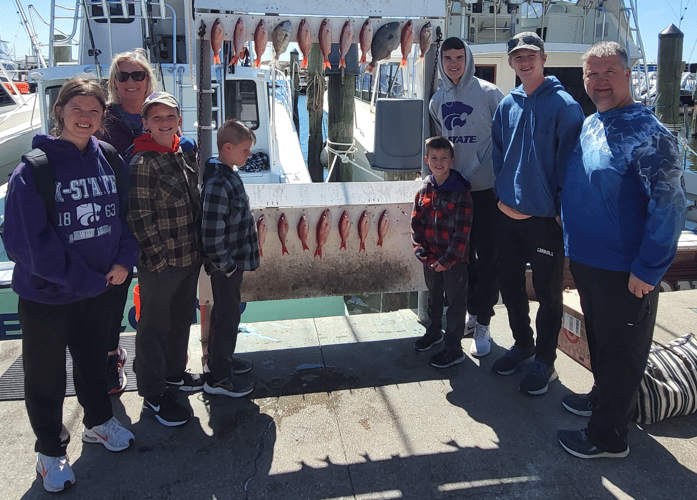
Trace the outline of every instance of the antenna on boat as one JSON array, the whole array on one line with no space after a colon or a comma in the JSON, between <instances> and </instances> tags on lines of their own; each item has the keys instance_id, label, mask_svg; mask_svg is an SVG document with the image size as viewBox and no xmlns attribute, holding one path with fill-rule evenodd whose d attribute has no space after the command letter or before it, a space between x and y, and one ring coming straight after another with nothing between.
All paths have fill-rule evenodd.
<instances>
[{"instance_id":1,"label":"antenna on boat","mask_svg":"<svg viewBox=\"0 0 697 500\"><path fill-rule=\"evenodd\" d=\"M100 65L97 57L101 54L101 50L95 48L94 38L93 33L91 27L91 22L88 9L85 0L82 1L83 8L85 12L85 18L87 25L88 32L91 48L88 52L88 54L94 57L95 70L97 75L97 78L101 81L102 78Z\"/></svg>"}]
</instances>

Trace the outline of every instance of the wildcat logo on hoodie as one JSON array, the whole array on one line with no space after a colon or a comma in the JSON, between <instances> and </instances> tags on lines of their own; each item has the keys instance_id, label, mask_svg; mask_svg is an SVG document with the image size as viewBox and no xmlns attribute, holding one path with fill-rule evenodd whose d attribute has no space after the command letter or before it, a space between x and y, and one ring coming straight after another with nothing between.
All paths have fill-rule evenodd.
<instances>
[{"instance_id":1,"label":"wildcat logo on hoodie","mask_svg":"<svg viewBox=\"0 0 697 500\"><path fill-rule=\"evenodd\" d=\"M443 103L441 111L443 118L443 123L448 130L452 131L455 126L462 126L466 124L467 118L472 112L473 108L461 102L452 102L448 103Z\"/></svg>"},{"instance_id":2,"label":"wildcat logo on hoodie","mask_svg":"<svg viewBox=\"0 0 697 500\"><path fill-rule=\"evenodd\" d=\"M452 132L455 127L460 127L466 125L468 116L475 110L472 107L461 102L455 101L457 102L449 102L441 105L441 110L443 125L451 133L446 136L452 143L476 143L476 136L466 136L454 135Z\"/></svg>"},{"instance_id":3,"label":"wildcat logo on hoodie","mask_svg":"<svg viewBox=\"0 0 697 500\"><path fill-rule=\"evenodd\" d=\"M99 214L101 210L101 206L94 203L89 203L80 205L76 209L76 214L79 221L83 226L87 227L96 222L100 220Z\"/></svg>"},{"instance_id":4,"label":"wildcat logo on hoodie","mask_svg":"<svg viewBox=\"0 0 697 500\"><path fill-rule=\"evenodd\" d=\"M88 229L78 230L69 235L69 243L73 243L77 241L89 239L107 234L111 234L112 229L111 225L107 224L97 227L89 227L99 221L101 217L102 206L95 203L88 203L76 206L76 217L79 223ZM70 221L69 212L63 213L63 225L69 225ZM107 205L106 216L109 217L109 207Z\"/></svg>"}]
</instances>

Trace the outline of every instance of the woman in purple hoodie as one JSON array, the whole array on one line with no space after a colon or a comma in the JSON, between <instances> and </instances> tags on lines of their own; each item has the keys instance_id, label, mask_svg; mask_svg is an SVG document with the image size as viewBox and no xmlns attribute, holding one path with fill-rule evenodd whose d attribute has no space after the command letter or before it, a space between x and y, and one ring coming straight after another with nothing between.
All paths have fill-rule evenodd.
<instances>
[{"instance_id":1,"label":"woman in purple hoodie","mask_svg":"<svg viewBox=\"0 0 697 500\"><path fill-rule=\"evenodd\" d=\"M72 355L74 384L78 399L84 410L82 441L102 444L112 452L127 449L135 438L113 415L111 402L106 389L108 326L113 323L114 286L123 283L138 258L138 246L125 221L128 188L119 189L117 178L98 140L93 135L101 125L106 106L103 92L98 82L76 77L63 84L53 109L54 129L51 136L40 134L34 137L33 146L44 152L55 181L54 202L50 206L37 187L37 170L25 157L10 177L6 200L3 239L7 253L15 263L11 287L19 296L18 311L22 334L25 401L30 422L36 436L37 472L48 492L60 491L76 482L66 455L70 435L62 422L62 408L66 390L66 345ZM128 174L127 166L121 162L122 174Z\"/></svg>"}]
</instances>

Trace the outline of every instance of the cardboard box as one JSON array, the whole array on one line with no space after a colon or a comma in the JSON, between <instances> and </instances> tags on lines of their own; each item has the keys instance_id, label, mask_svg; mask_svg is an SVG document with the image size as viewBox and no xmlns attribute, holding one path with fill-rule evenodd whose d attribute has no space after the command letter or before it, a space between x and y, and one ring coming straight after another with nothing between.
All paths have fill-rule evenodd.
<instances>
[{"instance_id":1,"label":"cardboard box","mask_svg":"<svg viewBox=\"0 0 697 500\"><path fill-rule=\"evenodd\" d=\"M589 370L591 369L590 360L590 356L586 333L584 317L581 307L579 293L575 290L565 290L563 294L563 309L562 326L560 330L558 341L558 348Z\"/></svg>"}]
</instances>

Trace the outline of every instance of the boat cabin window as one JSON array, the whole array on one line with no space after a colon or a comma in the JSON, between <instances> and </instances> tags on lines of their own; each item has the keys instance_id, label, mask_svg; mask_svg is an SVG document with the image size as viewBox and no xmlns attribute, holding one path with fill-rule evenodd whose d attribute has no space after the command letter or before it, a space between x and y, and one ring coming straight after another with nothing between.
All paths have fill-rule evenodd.
<instances>
[{"instance_id":1,"label":"boat cabin window","mask_svg":"<svg viewBox=\"0 0 697 500\"><path fill-rule=\"evenodd\" d=\"M493 84L496 84L496 65L475 65L475 72L474 76L483 80L485 80Z\"/></svg>"},{"instance_id":2,"label":"boat cabin window","mask_svg":"<svg viewBox=\"0 0 697 500\"><path fill-rule=\"evenodd\" d=\"M380 70L379 77L378 93L377 98L399 98L404 97L403 75L398 63L381 64L379 67ZM365 72L363 76L356 79L356 85L355 96L370 103L375 83L373 74Z\"/></svg>"},{"instance_id":3,"label":"boat cabin window","mask_svg":"<svg viewBox=\"0 0 697 500\"><path fill-rule=\"evenodd\" d=\"M121 2L108 1L109 9L109 17L112 23L133 23L135 16L135 7L134 3L130 2L127 4L128 18L124 17ZM96 1L92 1L90 16L96 23L107 23L108 20L104 13L101 1Z\"/></svg>"},{"instance_id":4,"label":"boat cabin window","mask_svg":"<svg viewBox=\"0 0 697 500\"><path fill-rule=\"evenodd\" d=\"M7 106L15 104L14 100L13 100L4 86L5 85L0 85L0 107L5 106Z\"/></svg>"},{"instance_id":5,"label":"boat cabin window","mask_svg":"<svg viewBox=\"0 0 697 500\"><path fill-rule=\"evenodd\" d=\"M225 119L229 119L234 118L244 123L253 130L259 129L259 123L258 100L256 86L255 82L251 80L225 80Z\"/></svg>"}]
</instances>

